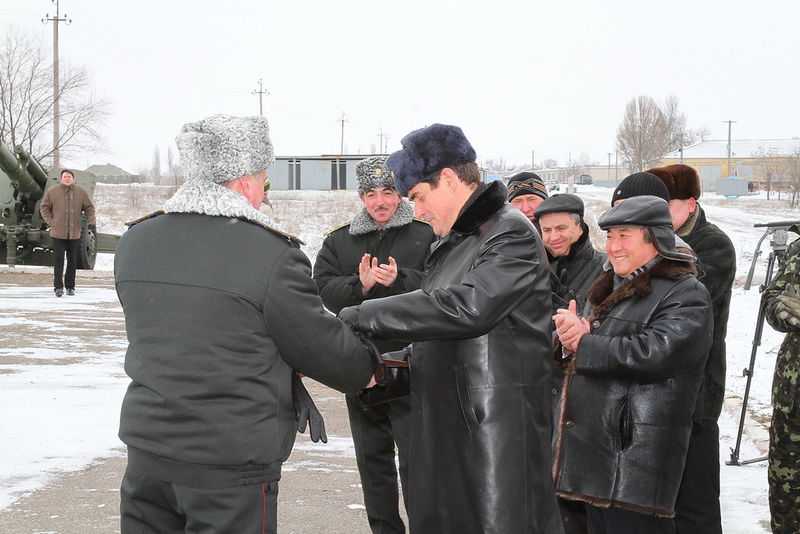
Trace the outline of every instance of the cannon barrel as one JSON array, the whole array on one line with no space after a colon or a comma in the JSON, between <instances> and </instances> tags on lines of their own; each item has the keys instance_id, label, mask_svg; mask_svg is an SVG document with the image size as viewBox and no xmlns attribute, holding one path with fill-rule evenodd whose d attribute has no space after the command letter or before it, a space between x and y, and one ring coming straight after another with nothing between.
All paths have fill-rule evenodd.
<instances>
[{"instance_id":1,"label":"cannon barrel","mask_svg":"<svg viewBox=\"0 0 800 534\"><path fill-rule=\"evenodd\" d=\"M37 160L33 157L21 146L19 144L14 148L20 162L23 166L39 185L43 192L46 189L48 176Z\"/></svg>"},{"instance_id":2,"label":"cannon barrel","mask_svg":"<svg viewBox=\"0 0 800 534\"><path fill-rule=\"evenodd\" d=\"M34 202L42 198L46 182L46 175L36 161L28 155L28 161L21 161L8 149L4 145L0 144L0 168L9 178L14 188L25 198ZM28 169L32 167L36 169L32 174ZM37 171L42 174L36 176ZM28 154L23 149L22 153Z\"/></svg>"}]
</instances>

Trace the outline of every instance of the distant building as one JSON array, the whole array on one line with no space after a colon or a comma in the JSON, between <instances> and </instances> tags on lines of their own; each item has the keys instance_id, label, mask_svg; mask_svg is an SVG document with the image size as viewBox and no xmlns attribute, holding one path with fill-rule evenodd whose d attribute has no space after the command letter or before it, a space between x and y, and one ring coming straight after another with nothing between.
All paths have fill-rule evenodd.
<instances>
[{"instance_id":1,"label":"distant building","mask_svg":"<svg viewBox=\"0 0 800 534\"><path fill-rule=\"evenodd\" d=\"M727 140L709 140L669 153L653 166L662 166L679 163L685 164L695 168L700 176L703 190L715 191L718 180L732 176L761 184L766 183L769 164L764 161L766 157L773 158L800 157L800 139L758 139L754 140L732 140L730 168L728 166Z\"/></svg>"},{"instance_id":2,"label":"distant building","mask_svg":"<svg viewBox=\"0 0 800 534\"><path fill-rule=\"evenodd\" d=\"M357 190L355 167L358 162L368 157L382 154L355 154L337 156L333 155L307 156L277 156L274 164L269 170L269 176L272 188L279 190Z\"/></svg>"},{"instance_id":3,"label":"distant building","mask_svg":"<svg viewBox=\"0 0 800 534\"><path fill-rule=\"evenodd\" d=\"M590 175L593 184L601 186L607 186L614 187L617 182L620 181L630 174L629 168L616 165L589 165L577 167L555 167L543 169L539 169L535 171L546 183L567 183L571 175L577 185L579 178L582 175Z\"/></svg>"},{"instance_id":4,"label":"distant building","mask_svg":"<svg viewBox=\"0 0 800 534\"><path fill-rule=\"evenodd\" d=\"M139 176L128 172L112 164L108 164L104 165L93 165L84 170L93 174L97 177L98 182L114 184L125 184L139 181Z\"/></svg>"}]
</instances>

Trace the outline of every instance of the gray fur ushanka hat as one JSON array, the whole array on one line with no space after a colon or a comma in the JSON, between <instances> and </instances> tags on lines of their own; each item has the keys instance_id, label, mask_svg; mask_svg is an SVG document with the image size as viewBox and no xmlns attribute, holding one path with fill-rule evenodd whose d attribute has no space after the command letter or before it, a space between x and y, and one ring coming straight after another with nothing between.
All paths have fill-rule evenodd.
<instances>
[{"instance_id":1,"label":"gray fur ushanka hat","mask_svg":"<svg viewBox=\"0 0 800 534\"><path fill-rule=\"evenodd\" d=\"M358 185L358 192L360 196L372 189L381 189L386 188L395 189L395 184L390 172L386 164L387 156L372 156L360 161L356 165L356 174Z\"/></svg>"},{"instance_id":2,"label":"gray fur ushanka hat","mask_svg":"<svg viewBox=\"0 0 800 534\"><path fill-rule=\"evenodd\" d=\"M214 115L199 121L185 124L176 138L180 159L187 179L200 179L220 184L265 170L274 163L274 151L269 135L268 120L262 116L240 117L225 115Z\"/></svg>"}]
</instances>

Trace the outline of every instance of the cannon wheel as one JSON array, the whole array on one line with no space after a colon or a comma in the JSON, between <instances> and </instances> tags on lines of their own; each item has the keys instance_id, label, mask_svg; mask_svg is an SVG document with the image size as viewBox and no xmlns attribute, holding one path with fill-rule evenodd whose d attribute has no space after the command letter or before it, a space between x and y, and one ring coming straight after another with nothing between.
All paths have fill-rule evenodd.
<instances>
[{"instance_id":1,"label":"cannon wheel","mask_svg":"<svg viewBox=\"0 0 800 534\"><path fill-rule=\"evenodd\" d=\"M96 235L88 229L87 225L82 225L79 249L77 261L77 269L84 269L93 270L96 261L97 249L96 245L97 243Z\"/></svg>"}]
</instances>

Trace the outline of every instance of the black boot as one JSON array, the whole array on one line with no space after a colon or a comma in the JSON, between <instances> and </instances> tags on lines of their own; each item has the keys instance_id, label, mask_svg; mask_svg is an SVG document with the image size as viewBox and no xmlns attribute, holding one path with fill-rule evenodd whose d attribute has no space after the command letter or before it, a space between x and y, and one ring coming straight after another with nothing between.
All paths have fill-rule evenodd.
<instances>
[{"instance_id":1,"label":"black boot","mask_svg":"<svg viewBox=\"0 0 800 534\"><path fill-rule=\"evenodd\" d=\"M74 296L75 294L75 290L72 288L67 288L66 290L66 294L69 296Z\"/></svg>"},{"instance_id":2,"label":"black boot","mask_svg":"<svg viewBox=\"0 0 800 534\"><path fill-rule=\"evenodd\" d=\"M54 291L56 296L58 297L62 297L64 292L63 288L55 288Z\"/></svg>"}]
</instances>

